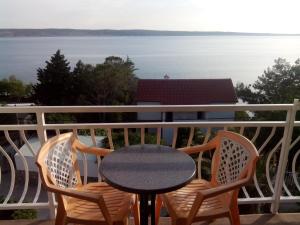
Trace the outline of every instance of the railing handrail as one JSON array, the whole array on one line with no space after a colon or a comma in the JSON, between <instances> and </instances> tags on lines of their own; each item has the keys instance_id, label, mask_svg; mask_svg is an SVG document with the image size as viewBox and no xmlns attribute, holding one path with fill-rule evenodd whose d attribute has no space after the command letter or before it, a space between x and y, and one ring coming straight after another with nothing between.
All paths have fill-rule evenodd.
<instances>
[{"instance_id":1,"label":"railing handrail","mask_svg":"<svg viewBox=\"0 0 300 225\"><path fill-rule=\"evenodd\" d=\"M97 112L171 112L194 112L201 111L205 112L212 111L216 112L225 111L246 111L244 110L253 111L286 111L291 109L295 105L291 104L217 104L211 105L136 105L104 106L22 106L18 107L14 106L6 106L0 107L0 113L35 113L39 112L48 113L82 113L86 112L90 113Z\"/></svg>"},{"instance_id":2,"label":"railing handrail","mask_svg":"<svg viewBox=\"0 0 300 225\"><path fill-rule=\"evenodd\" d=\"M144 128L171 127L169 128L176 127L222 127L226 126L241 127L271 127L275 126L280 127L284 127L287 123L284 121L212 121L208 122L202 121L204 122L144 122L122 123L81 123L47 124L42 127L45 129L54 129L79 128L83 129L90 128L116 128L114 129L121 128L139 128L146 127ZM37 124L21 124L17 125L0 125L0 130L35 130L39 127Z\"/></svg>"}]
</instances>

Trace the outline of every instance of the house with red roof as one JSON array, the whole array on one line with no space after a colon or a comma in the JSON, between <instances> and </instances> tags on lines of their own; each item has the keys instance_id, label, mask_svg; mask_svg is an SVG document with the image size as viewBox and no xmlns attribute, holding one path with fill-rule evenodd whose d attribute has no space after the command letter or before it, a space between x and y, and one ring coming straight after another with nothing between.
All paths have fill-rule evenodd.
<instances>
[{"instance_id":1,"label":"house with red roof","mask_svg":"<svg viewBox=\"0 0 300 225\"><path fill-rule=\"evenodd\" d=\"M138 84L136 98L136 104L141 105L198 105L221 104L234 104L238 102L234 87L231 79L139 79ZM169 112L165 113L138 113L138 121L163 121L167 122L178 121L216 120L234 120L234 112ZM172 140L172 133L169 129L164 129L163 134L165 140Z\"/></svg>"},{"instance_id":2,"label":"house with red roof","mask_svg":"<svg viewBox=\"0 0 300 225\"><path fill-rule=\"evenodd\" d=\"M232 104L237 102L237 97L231 79L139 79L138 84L136 100L138 102L156 102L162 105L192 105L215 104Z\"/></svg>"}]
</instances>

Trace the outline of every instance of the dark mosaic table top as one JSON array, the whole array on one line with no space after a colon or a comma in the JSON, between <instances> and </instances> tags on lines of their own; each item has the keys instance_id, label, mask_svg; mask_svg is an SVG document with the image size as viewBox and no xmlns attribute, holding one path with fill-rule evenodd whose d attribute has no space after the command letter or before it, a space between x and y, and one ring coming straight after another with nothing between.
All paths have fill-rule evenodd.
<instances>
[{"instance_id":1,"label":"dark mosaic table top","mask_svg":"<svg viewBox=\"0 0 300 225\"><path fill-rule=\"evenodd\" d=\"M128 192L139 193L163 193L175 190L190 182L194 177L196 168L193 159L186 154L167 146L153 145L144 144L146 145L134 145L118 149L104 158L101 163L100 168L100 172L107 183L117 188Z\"/></svg>"}]
</instances>

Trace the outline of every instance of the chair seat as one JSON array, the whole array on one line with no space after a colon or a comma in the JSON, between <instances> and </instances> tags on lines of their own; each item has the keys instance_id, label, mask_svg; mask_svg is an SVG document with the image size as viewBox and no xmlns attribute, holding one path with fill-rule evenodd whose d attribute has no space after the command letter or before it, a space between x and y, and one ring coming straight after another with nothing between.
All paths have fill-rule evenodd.
<instances>
[{"instance_id":1,"label":"chair seat","mask_svg":"<svg viewBox=\"0 0 300 225\"><path fill-rule=\"evenodd\" d=\"M164 202L168 204L169 212L172 213L173 211L177 219L186 220L191 209L197 194L197 191L212 188L211 184L207 181L202 179L194 179L191 183L184 187L175 191L167 193L162 195ZM204 200L196 216L193 221L195 222L197 221L204 220L208 219L212 217L222 217L229 214L229 201L226 201L226 199L230 200L229 199L228 193L220 195Z\"/></svg>"},{"instance_id":2,"label":"chair seat","mask_svg":"<svg viewBox=\"0 0 300 225\"><path fill-rule=\"evenodd\" d=\"M128 214L130 210L130 206L134 203L134 195L129 193L123 192L114 188L103 182L96 183L90 183L76 188L76 190L85 191L92 193L101 193L103 197L109 213L110 214L114 224L124 224L124 219ZM77 221L90 221L92 225L93 223L100 224L107 224L103 215L98 205L92 202L87 201L75 198L69 197L67 200L68 204L67 213L66 211L69 221L75 220Z\"/></svg>"}]
</instances>

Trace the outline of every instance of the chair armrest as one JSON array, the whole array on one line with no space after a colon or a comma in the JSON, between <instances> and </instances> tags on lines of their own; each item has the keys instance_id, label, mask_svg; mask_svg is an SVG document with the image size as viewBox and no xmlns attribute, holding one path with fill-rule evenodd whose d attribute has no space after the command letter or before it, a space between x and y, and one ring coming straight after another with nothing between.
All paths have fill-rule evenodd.
<instances>
[{"instance_id":1,"label":"chair armrest","mask_svg":"<svg viewBox=\"0 0 300 225\"><path fill-rule=\"evenodd\" d=\"M89 147L77 140L76 140L74 144L77 149L82 152L90 154L93 154L99 156L105 156L111 153L112 151L113 150L103 148L93 147Z\"/></svg>"},{"instance_id":2,"label":"chair armrest","mask_svg":"<svg viewBox=\"0 0 300 225\"><path fill-rule=\"evenodd\" d=\"M80 151L85 153L92 154L99 156L105 156L111 153L112 152L113 152L112 150L103 148L91 147L86 147L88 148L84 148L80 149Z\"/></svg>"},{"instance_id":3,"label":"chair armrest","mask_svg":"<svg viewBox=\"0 0 300 225\"><path fill-rule=\"evenodd\" d=\"M98 203L103 200L103 196L99 194L92 194L88 192L83 191L79 191L75 189L66 189L58 188L54 185L50 184L51 185L47 185L49 190L56 193L72 197L84 200L89 201L96 203Z\"/></svg>"},{"instance_id":4,"label":"chair armrest","mask_svg":"<svg viewBox=\"0 0 300 225\"><path fill-rule=\"evenodd\" d=\"M213 139L207 143L206 144L198 145L190 147L179 148L178 150L186 153L187 154L191 154L203 152L215 149L216 147L216 140L215 138Z\"/></svg>"},{"instance_id":5,"label":"chair armrest","mask_svg":"<svg viewBox=\"0 0 300 225\"><path fill-rule=\"evenodd\" d=\"M197 192L204 198L202 199L204 199L213 197L224 193L241 187L248 183L249 181L249 179L247 177L236 182L211 188L205 190L201 190Z\"/></svg>"},{"instance_id":6,"label":"chair armrest","mask_svg":"<svg viewBox=\"0 0 300 225\"><path fill-rule=\"evenodd\" d=\"M191 208L191 210L188 217L188 222L190 223L192 222L192 218L196 215L204 200L208 198L214 197L216 196L235 189L239 188L249 182L249 178L245 178L236 182L229 184L211 188L209 189L204 190L200 190L197 192L196 199L195 199Z\"/></svg>"}]
</instances>

